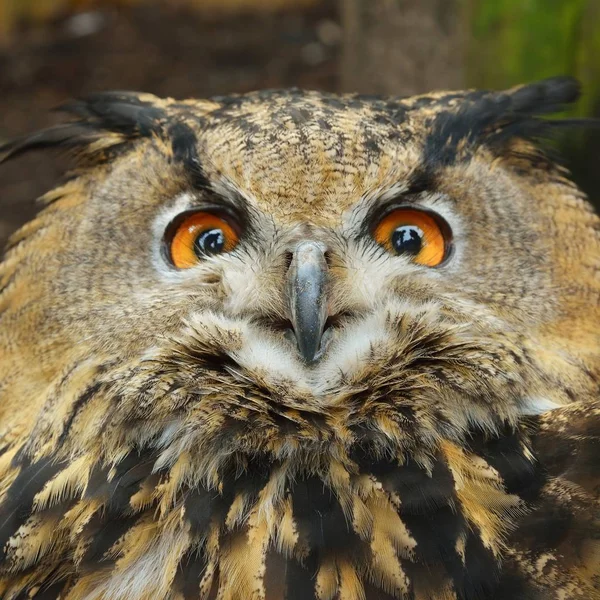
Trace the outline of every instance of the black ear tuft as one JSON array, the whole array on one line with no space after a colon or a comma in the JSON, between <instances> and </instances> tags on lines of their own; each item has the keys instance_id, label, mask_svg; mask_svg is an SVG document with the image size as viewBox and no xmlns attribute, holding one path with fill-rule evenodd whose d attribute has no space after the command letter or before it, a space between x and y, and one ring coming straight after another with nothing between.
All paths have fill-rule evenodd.
<instances>
[{"instance_id":1,"label":"black ear tuft","mask_svg":"<svg viewBox=\"0 0 600 600\"><path fill-rule=\"evenodd\" d=\"M163 101L149 95L130 92L105 92L91 95L81 99L69 102L57 109L73 117L71 122L55 126L23 137L0 147L0 163L31 150L46 148L86 148L110 134L115 134L113 141L115 146L137 137L144 137L155 133L159 133L167 119L166 111L158 105Z\"/></svg>"},{"instance_id":2,"label":"black ear tuft","mask_svg":"<svg viewBox=\"0 0 600 600\"><path fill-rule=\"evenodd\" d=\"M138 136L146 136L159 130L166 117L164 110L158 107L156 103L148 101L149 95L130 92L104 92L90 95L80 100L71 101L58 109L75 116L100 130L104 130L122 134L129 137ZM157 102L161 101L157 98L150 97Z\"/></svg>"},{"instance_id":3,"label":"black ear tuft","mask_svg":"<svg viewBox=\"0 0 600 600\"><path fill-rule=\"evenodd\" d=\"M10 159L32 150L47 148L69 148L85 146L95 141L98 137L97 131L83 123L74 123L70 124L59 125L19 138L0 147L0 164Z\"/></svg>"},{"instance_id":4,"label":"black ear tuft","mask_svg":"<svg viewBox=\"0 0 600 600\"><path fill-rule=\"evenodd\" d=\"M567 76L558 76L516 88L505 93L510 97L510 108L513 113L528 114L533 115L557 112L561 110L568 104L575 102L580 97L580 84L575 78Z\"/></svg>"},{"instance_id":5,"label":"black ear tuft","mask_svg":"<svg viewBox=\"0 0 600 600\"><path fill-rule=\"evenodd\" d=\"M538 118L542 115L563 110L567 105L576 101L581 93L578 81L571 77L561 76L551 78L505 91L467 94L458 109L453 111L441 111L435 116L431 125L431 130L425 141L425 158L430 163L445 165L451 164L462 158L468 158L471 151L481 145L485 145L501 155L511 139L518 138L530 140L547 136L552 129L571 126L597 125L598 121L591 119L567 119L551 120Z\"/></svg>"}]
</instances>

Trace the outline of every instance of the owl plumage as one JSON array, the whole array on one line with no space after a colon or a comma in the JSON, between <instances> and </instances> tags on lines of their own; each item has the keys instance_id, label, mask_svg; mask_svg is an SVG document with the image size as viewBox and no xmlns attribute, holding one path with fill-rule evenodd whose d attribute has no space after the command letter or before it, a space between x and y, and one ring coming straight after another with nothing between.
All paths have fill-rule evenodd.
<instances>
[{"instance_id":1,"label":"owl plumage","mask_svg":"<svg viewBox=\"0 0 600 600\"><path fill-rule=\"evenodd\" d=\"M568 122L540 118L578 97L575 81L556 78L502 92L439 92L412 98L340 96L291 89L186 102L133 93L103 93L66 105L71 121L12 143L0 151L3 160L39 147L71 150L76 166L61 186L45 195L40 215L13 235L0 269L0 595L1 599L74 600L552 600L600 598L599 483L596 464L600 434L600 221L565 172L537 148L536 140ZM390 228L389 245L377 237L398 211L424 219L420 228ZM224 225L203 231L206 255L186 241L201 217ZM429 242L424 233L434 228L444 242L426 265L416 259Z\"/></svg>"}]
</instances>

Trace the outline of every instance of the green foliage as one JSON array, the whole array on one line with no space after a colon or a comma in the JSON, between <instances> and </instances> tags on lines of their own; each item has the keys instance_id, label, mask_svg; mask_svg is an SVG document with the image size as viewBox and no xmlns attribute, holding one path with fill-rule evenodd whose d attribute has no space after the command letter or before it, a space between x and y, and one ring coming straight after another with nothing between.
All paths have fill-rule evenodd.
<instances>
[{"instance_id":1,"label":"green foliage","mask_svg":"<svg viewBox=\"0 0 600 600\"><path fill-rule=\"evenodd\" d=\"M591 115L600 101L600 2L596 0L468 0L469 4L471 32L467 63L468 83L476 87L501 88L558 74L568 74L576 76L584 86L585 94L576 110L579 115Z\"/></svg>"}]
</instances>

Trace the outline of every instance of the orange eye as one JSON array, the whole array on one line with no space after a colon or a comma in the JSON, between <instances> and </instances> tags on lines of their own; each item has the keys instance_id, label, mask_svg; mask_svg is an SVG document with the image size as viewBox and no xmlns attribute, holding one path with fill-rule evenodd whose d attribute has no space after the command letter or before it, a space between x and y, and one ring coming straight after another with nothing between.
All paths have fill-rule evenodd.
<instances>
[{"instance_id":1,"label":"orange eye","mask_svg":"<svg viewBox=\"0 0 600 600\"><path fill-rule=\"evenodd\" d=\"M238 242L239 238L234 228L224 219L214 214L206 212L196 212L188 216L178 225L170 242L170 256L173 263L178 269L186 269L194 266L203 259L210 256L228 252L234 249Z\"/></svg>"},{"instance_id":2,"label":"orange eye","mask_svg":"<svg viewBox=\"0 0 600 600\"><path fill-rule=\"evenodd\" d=\"M411 257L416 263L431 267L437 266L443 261L447 254L449 238L449 228L427 212L408 208L401 208L392 211L381 220L373 232L376 242L397 255L405 255Z\"/></svg>"}]
</instances>

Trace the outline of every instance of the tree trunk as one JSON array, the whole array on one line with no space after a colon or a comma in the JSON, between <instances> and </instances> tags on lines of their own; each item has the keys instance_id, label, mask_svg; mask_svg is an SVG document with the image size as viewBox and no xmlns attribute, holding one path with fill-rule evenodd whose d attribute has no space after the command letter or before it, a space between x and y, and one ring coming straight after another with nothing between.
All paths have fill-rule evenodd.
<instances>
[{"instance_id":1,"label":"tree trunk","mask_svg":"<svg viewBox=\"0 0 600 600\"><path fill-rule=\"evenodd\" d=\"M436 89L460 88L464 86L464 48L467 35L461 0L338 0L340 4L344 33L341 88L345 91L405 95L423 93Z\"/></svg>"}]
</instances>

